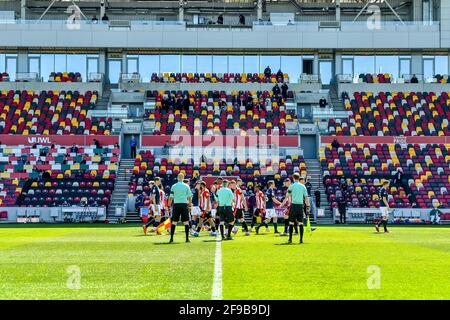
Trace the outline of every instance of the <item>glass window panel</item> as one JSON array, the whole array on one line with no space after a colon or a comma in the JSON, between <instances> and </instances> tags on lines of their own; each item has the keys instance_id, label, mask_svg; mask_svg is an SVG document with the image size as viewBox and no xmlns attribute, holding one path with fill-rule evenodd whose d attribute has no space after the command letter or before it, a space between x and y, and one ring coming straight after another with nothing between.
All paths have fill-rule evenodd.
<instances>
[{"instance_id":1,"label":"glass window panel","mask_svg":"<svg viewBox=\"0 0 450 320\"><path fill-rule=\"evenodd\" d=\"M134 59L127 59L127 73L137 73L138 71L138 59L132 58Z\"/></svg>"},{"instance_id":2,"label":"glass window panel","mask_svg":"<svg viewBox=\"0 0 450 320\"><path fill-rule=\"evenodd\" d=\"M197 58L197 72L202 73L212 73L212 56L208 55L198 55Z\"/></svg>"},{"instance_id":3,"label":"glass window panel","mask_svg":"<svg viewBox=\"0 0 450 320\"><path fill-rule=\"evenodd\" d=\"M40 58L38 57L30 57L28 60L29 67L28 71L32 73L34 72L40 74Z\"/></svg>"},{"instance_id":4,"label":"glass window panel","mask_svg":"<svg viewBox=\"0 0 450 320\"><path fill-rule=\"evenodd\" d=\"M197 71L197 56L195 55L183 55L182 58L182 72L185 73L196 73Z\"/></svg>"},{"instance_id":5,"label":"glass window panel","mask_svg":"<svg viewBox=\"0 0 450 320\"><path fill-rule=\"evenodd\" d=\"M55 68L54 66L55 72L64 72L69 70L67 70L66 59L66 55L60 54L55 54Z\"/></svg>"},{"instance_id":6,"label":"glass window panel","mask_svg":"<svg viewBox=\"0 0 450 320\"><path fill-rule=\"evenodd\" d=\"M322 83L323 84L330 84L332 77L332 61L320 61L319 63L320 75Z\"/></svg>"},{"instance_id":7,"label":"glass window panel","mask_svg":"<svg viewBox=\"0 0 450 320\"><path fill-rule=\"evenodd\" d=\"M297 83L300 77L302 71L302 67L301 56L281 56L281 69L283 73L287 73L289 77L289 81L292 83Z\"/></svg>"},{"instance_id":8,"label":"glass window panel","mask_svg":"<svg viewBox=\"0 0 450 320\"><path fill-rule=\"evenodd\" d=\"M433 78L434 76L434 59L430 58L428 58L423 60L423 69L424 77L427 78Z\"/></svg>"},{"instance_id":9,"label":"glass window panel","mask_svg":"<svg viewBox=\"0 0 450 320\"><path fill-rule=\"evenodd\" d=\"M398 77L399 63L399 61L398 56L376 56L376 73L381 73L385 74L387 73L391 74L395 77Z\"/></svg>"},{"instance_id":10,"label":"glass window panel","mask_svg":"<svg viewBox=\"0 0 450 320\"><path fill-rule=\"evenodd\" d=\"M15 81L15 79L17 71L17 57L6 57L6 69L5 71L9 74L10 78L11 81Z\"/></svg>"},{"instance_id":11,"label":"glass window panel","mask_svg":"<svg viewBox=\"0 0 450 320\"><path fill-rule=\"evenodd\" d=\"M371 74L375 73L374 68L374 56L354 56L354 74L357 75L369 73Z\"/></svg>"},{"instance_id":12,"label":"glass window panel","mask_svg":"<svg viewBox=\"0 0 450 320\"><path fill-rule=\"evenodd\" d=\"M51 73L56 71L55 70L54 65L55 65L54 56L53 54L42 54L41 57L41 71L40 76L46 81Z\"/></svg>"},{"instance_id":13,"label":"glass window panel","mask_svg":"<svg viewBox=\"0 0 450 320\"><path fill-rule=\"evenodd\" d=\"M409 59L400 59L400 69L399 76L407 75L411 74L411 60Z\"/></svg>"},{"instance_id":14,"label":"glass window panel","mask_svg":"<svg viewBox=\"0 0 450 320\"><path fill-rule=\"evenodd\" d=\"M83 81L86 81L86 72L87 68L86 61L86 55L80 54L70 54L68 55L67 56L67 71L70 72L79 72L81 75Z\"/></svg>"},{"instance_id":15,"label":"glass window panel","mask_svg":"<svg viewBox=\"0 0 450 320\"><path fill-rule=\"evenodd\" d=\"M2 72L6 70L5 58L5 54L0 54L0 72Z\"/></svg>"},{"instance_id":16,"label":"glass window panel","mask_svg":"<svg viewBox=\"0 0 450 320\"><path fill-rule=\"evenodd\" d=\"M149 82L151 78L152 73L160 74L159 65L159 55L140 55L139 58L139 72L144 82Z\"/></svg>"},{"instance_id":17,"label":"glass window panel","mask_svg":"<svg viewBox=\"0 0 450 320\"><path fill-rule=\"evenodd\" d=\"M242 73L244 69L244 61L243 56L239 56L231 55L228 58L228 72L233 73Z\"/></svg>"},{"instance_id":18,"label":"glass window panel","mask_svg":"<svg viewBox=\"0 0 450 320\"><path fill-rule=\"evenodd\" d=\"M88 76L91 73L98 73L99 70L98 65L98 59L96 58L88 58L87 61L87 70Z\"/></svg>"},{"instance_id":19,"label":"glass window panel","mask_svg":"<svg viewBox=\"0 0 450 320\"><path fill-rule=\"evenodd\" d=\"M268 66L271 68L272 72L272 73L276 73L280 68L280 56L260 56L260 73L263 73L265 68Z\"/></svg>"},{"instance_id":20,"label":"glass window panel","mask_svg":"<svg viewBox=\"0 0 450 320\"><path fill-rule=\"evenodd\" d=\"M448 56L436 56L435 59L435 74L446 75L448 74Z\"/></svg>"},{"instance_id":21,"label":"glass window panel","mask_svg":"<svg viewBox=\"0 0 450 320\"><path fill-rule=\"evenodd\" d=\"M343 59L342 62L342 74L349 74L353 76L354 75L353 64L353 59Z\"/></svg>"},{"instance_id":22,"label":"glass window panel","mask_svg":"<svg viewBox=\"0 0 450 320\"><path fill-rule=\"evenodd\" d=\"M259 73L259 57L255 55L256 56L244 56L244 72L247 73Z\"/></svg>"},{"instance_id":23,"label":"glass window panel","mask_svg":"<svg viewBox=\"0 0 450 320\"><path fill-rule=\"evenodd\" d=\"M171 72L176 73L180 72L180 56L178 55L161 55L161 73L166 73L164 72L173 73Z\"/></svg>"},{"instance_id":24,"label":"glass window panel","mask_svg":"<svg viewBox=\"0 0 450 320\"><path fill-rule=\"evenodd\" d=\"M110 83L114 83L112 84L118 83L120 75L122 71L121 69L122 65L122 60L108 60L108 75Z\"/></svg>"},{"instance_id":25,"label":"glass window panel","mask_svg":"<svg viewBox=\"0 0 450 320\"><path fill-rule=\"evenodd\" d=\"M228 57L225 55L221 55L219 56L213 56L213 72L215 73L219 73L223 74L228 72Z\"/></svg>"}]
</instances>

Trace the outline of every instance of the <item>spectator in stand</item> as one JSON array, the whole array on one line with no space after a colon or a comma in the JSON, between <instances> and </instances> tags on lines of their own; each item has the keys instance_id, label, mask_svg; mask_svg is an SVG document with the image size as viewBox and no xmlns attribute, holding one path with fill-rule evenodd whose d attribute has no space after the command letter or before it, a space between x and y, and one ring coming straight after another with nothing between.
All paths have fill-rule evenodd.
<instances>
[{"instance_id":1,"label":"spectator in stand","mask_svg":"<svg viewBox=\"0 0 450 320\"><path fill-rule=\"evenodd\" d=\"M279 78L283 79L284 82L284 75L282 71L281 70L280 68L277 73L277 78Z\"/></svg>"},{"instance_id":2,"label":"spectator in stand","mask_svg":"<svg viewBox=\"0 0 450 320\"><path fill-rule=\"evenodd\" d=\"M78 148L74 143L70 149L70 152L73 153L78 153Z\"/></svg>"},{"instance_id":3,"label":"spectator in stand","mask_svg":"<svg viewBox=\"0 0 450 320\"><path fill-rule=\"evenodd\" d=\"M281 91L279 86L277 85L279 84L275 84L275 85L272 90L274 95L279 95Z\"/></svg>"},{"instance_id":4,"label":"spectator in stand","mask_svg":"<svg viewBox=\"0 0 450 320\"><path fill-rule=\"evenodd\" d=\"M314 193L316 208L320 208L321 202L321 195L319 189L316 189L314 192Z\"/></svg>"},{"instance_id":5,"label":"spectator in stand","mask_svg":"<svg viewBox=\"0 0 450 320\"><path fill-rule=\"evenodd\" d=\"M136 158L137 141L134 135L131 137L130 144L130 155L132 159Z\"/></svg>"},{"instance_id":6,"label":"spectator in stand","mask_svg":"<svg viewBox=\"0 0 450 320\"><path fill-rule=\"evenodd\" d=\"M264 74L265 78L270 78L272 74L271 68L268 66L267 66L264 71Z\"/></svg>"},{"instance_id":7,"label":"spectator in stand","mask_svg":"<svg viewBox=\"0 0 450 320\"><path fill-rule=\"evenodd\" d=\"M218 17L217 22L217 24L222 25L223 25L224 19L223 20L223 16L221 13Z\"/></svg>"},{"instance_id":8,"label":"spectator in stand","mask_svg":"<svg viewBox=\"0 0 450 320\"><path fill-rule=\"evenodd\" d=\"M397 187L402 185L403 173L403 172L401 168L398 168L395 174L394 175L394 183Z\"/></svg>"},{"instance_id":9,"label":"spectator in stand","mask_svg":"<svg viewBox=\"0 0 450 320\"><path fill-rule=\"evenodd\" d=\"M98 24L98 17L97 19L96 15L94 15L91 21L92 21L93 24Z\"/></svg>"},{"instance_id":10,"label":"spectator in stand","mask_svg":"<svg viewBox=\"0 0 450 320\"><path fill-rule=\"evenodd\" d=\"M107 13L105 13L102 18L102 22L105 23L109 21L109 17L105 14Z\"/></svg>"},{"instance_id":11,"label":"spectator in stand","mask_svg":"<svg viewBox=\"0 0 450 320\"><path fill-rule=\"evenodd\" d=\"M412 83L418 83L418 79L414 73L410 81Z\"/></svg>"},{"instance_id":12,"label":"spectator in stand","mask_svg":"<svg viewBox=\"0 0 450 320\"><path fill-rule=\"evenodd\" d=\"M347 186L348 188L347 184L346 179L342 178L341 179L340 184L340 188L343 192L347 191Z\"/></svg>"},{"instance_id":13,"label":"spectator in stand","mask_svg":"<svg viewBox=\"0 0 450 320\"><path fill-rule=\"evenodd\" d=\"M283 83L281 87L282 95L283 99L285 100L287 99L288 85L285 83Z\"/></svg>"},{"instance_id":14,"label":"spectator in stand","mask_svg":"<svg viewBox=\"0 0 450 320\"><path fill-rule=\"evenodd\" d=\"M333 148L338 149L340 146L339 141L338 143L337 139L335 139L331 142L333 143L331 144Z\"/></svg>"},{"instance_id":15,"label":"spectator in stand","mask_svg":"<svg viewBox=\"0 0 450 320\"><path fill-rule=\"evenodd\" d=\"M440 216L442 213L443 212L439 210L439 203L437 202L434 203L434 207L430 212L430 223L435 224L440 224Z\"/></svg>"},{"instance_id":16,"label":"spectator in stand","mask_svg":"<svg viewBox=\"0 0 450 320\"><path fill-rule=\"evenodd\" d=\"M241 25L245 25L245 16L241 14L239 16L239 24Z\"/></svg>"},{"instance_id":17,"label":"spectator in stand","mask_svg":"<svg viewBox=\"0 0 450 320\"><path fill-rule=\"evenodd\" d=\"M100 142L96 139L92 140L94 141L94 146L95 144L96 149L100 149L101 147Z\"/></svg>"},{"instance_id":18,"label":"spectator in stand","mask_svg":"<svg viewBox=\"0 0 450 320\"><path fill-rule=\"evenodd\" d=\"M312 195L312 185L309 180L310 178L309 176L306 181L305 186L307 190L308 196L311 197Z\"/></svg>"},{"instance_id":19,"label":"spectator in stand","mask_svg":"<svg viewBox=\"0 0 450 320\"><path fill-rule=\"evenodd\" d=\"M345 224L346 222L346 208L347 204L346 201L345 196L343 193L342 195L338 200L338 209L340 216L340 224Z\"/></svg>"},{"instance_id":20,"label":"spectator in stand","mask_svg":"<svg viewBox=\"0 0 450 320\"><path fill-rule=\"evenodd\" d=\"M320 108L325 108L327 105L327 100L322 96L323 97L319 100L319 104Z\"/></svg>"}]
</instances>

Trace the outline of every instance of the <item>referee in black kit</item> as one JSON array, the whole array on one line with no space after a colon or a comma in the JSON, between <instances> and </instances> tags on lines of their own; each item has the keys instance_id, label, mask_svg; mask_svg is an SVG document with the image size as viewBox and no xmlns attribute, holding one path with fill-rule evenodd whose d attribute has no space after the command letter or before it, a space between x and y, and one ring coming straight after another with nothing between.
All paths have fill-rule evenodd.
<instances>
[{"instance_id":1,"label":"referee in black kit","mask_svg":"<svg viewBox=\"0 0 450 320\"><path fill-rule=\"evenodd\" d=\"M173 203L172 213L171 236L169 243L173 243L173 238L175 231L177 223L181 217L181 220L185 226L186 242L190 242L189 237L189 229L190 211L192 204L192 193L189 186L183 182L184 178L184 174L180 173L177 178L178 182L171 187L168 206L170 207Z\"/></svg>"}]
</instances>

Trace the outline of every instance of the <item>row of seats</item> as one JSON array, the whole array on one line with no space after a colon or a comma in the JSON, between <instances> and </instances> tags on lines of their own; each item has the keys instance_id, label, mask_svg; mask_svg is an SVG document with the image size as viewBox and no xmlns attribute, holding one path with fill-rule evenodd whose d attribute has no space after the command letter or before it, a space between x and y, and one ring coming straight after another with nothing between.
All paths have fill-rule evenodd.
<instances>
[{"instance_id":1,"label":"row of seats","mask_svg":"<svg viewBox=\"0 0 450 320\"><path fill-rule=\"evenodd\" d=\"M270 180L274 180L279 191L281 192L284 179L296 172L304 176L307 176L307 168L303 157L294 155L285 157L278 160L268 159L264 162L253 162L249 159L244 163L237 162L234 158L224 159L213 159L196 163L190 158L165 158L155 157L150 150L139 152L134 162L133 173L129 186L129 195L136 195L148 190L147 182L155 177L161 177L163 181L164 185L168 186L175 182L178 173L184 173L187 178L196 180L201 177L210 176L236 176L241 178L245 183L244 188L252 188L256 182L265 185Z\"/></svg>"},{"instance_id":2,"label":"row of seats","mask_svg":"<svg viewBox=\"0 0 450 320\"><path fill-rule=\"evenodd\" d=\"M281 135L286 135L286 122L297 122L294 112L286 111L285 102L280 95L275 95L270 91L257 92L241 91L233 91L230 95L223 91L208 92L204 91L174 92L163 91L158 93L155 99L155 109L146 113L144 118L155 121L154 135L168 135L177 132L199 135L208 130L223 134L228 130L245 130L252 129L256 131L263 129L267 130L269 134L273 131Z\"/></svg>"},{"instance_id":3,"label":"row of seats","mask_svg":"<svg viewBox=\"0 0 450 320\"><path fill-rule=\"evenodd\" d=\"M6 72L2 72L0 75L0 82L9 82L10 80L9 74Z\"/></svg>"},{"instance_id":4,"label":"row of seats","mask_svg":"<svg viewBox=\"0 0 450 320\"><path fill-rule=\"evenodd\" d=\"M368 74L360 74L359 76L359 80L360 82L369 83L391 83L392 76L391 75L387 73L383 74L372 74L366 73Z\"/></svg>"},{"instance_id":5,"label":"row of seats","mask_svg":"<svg viewBox=\"0 0 450 320\"><path fill-rule=\"evenodd\" d=\"M98 92L87 91L86 93L82 94L77 91L44 91L40 92L26 91L11 91L2 91L0 95L0 133L7 134L38 134L51 135L56 134L60 135L65 134L84 134L109 135L112 127L112 118L92 118L88 116L88 111L95 108L98 96Z\"/></svg>"},{"instance_id":6,"label":"row of seats","mask_svg":"<svg viewBox=\"0 0 450 320\"><path fill-rule=\"evenodd\" d=\"M320 161L324 175L324 180L328 183L327 187L336 185L334 179L326 180L330 177L356 178L365 179L365 185L372 200L376 190L371 189L370 183L377 188L383 178L391 179L399 168L405 177L401 185L403 189L398 189L398 198L394 197L395 206L410 207L414 201L417 208L429 208L437 204L446 207L450 207L450 145L426 144L411 144L404 146L397 144L346 144L336 149L328 144L320 147ZM407 200L402 192L407 189L411 196ZM336 189L330 189L328 194L329 198ZM378 176L377 180L368 181L374 177Z\"/></svg>"},{"instance_id":7,"label":"row of seats","mask_svg":"<svg viewBox=\"0 0 450 320\"><path fill-rule=\"evenodd\" d=\"M80 73L78 72L52 72L49 76L49 82L82 82L82 78Z\"/></svg>"},{"instance_id":8,"label":"row of seats","mask_svg":"<svg viewBox=\"0 0 450 320\"><path fill-rule=\"evenodd\" d=\"M12 147L0 146L0 176L2 180L2 192L0 198L2 206L18 205L23 206L45 206L60 205L65 202L69 205L79 205L78 199L86 196L92 205L108 205L116 177L120 151L113 146L97 147L91 146L72 148L58 146L54 147L39 146L27 147Z\"/></svg>"},{"instance_id":9,"label":"row of seats","mask_svg":"<svg viewBox=\"0 0 450 320\"><path fill-rule=\"evenodd\" d=\"M381 92L375 95L370 92L355 92L351 98L346 94L343 95L345 108L350 113L348 119L329 119L329 134L341 136L395 136L399 135L410 136L426 135L427 136L445 136L450 135L449 118L450 120L450 99L448 93L444 92L439 95L432 92L419 92L415 93L399 92Z\"/></svg>"},{"instance_id":10,"label":"row of seats","mask_svg":"<svg viewBox=\"0 0 450 320\"><path fill-rule=\"evenodd\" d=\"M214 73L160 73L162 74L153 73L151 76L151 82L160 83L232 83L289 83L289 74L283 73L272 74L267 78L264 73Z\"/></svg>"}]
</instances>

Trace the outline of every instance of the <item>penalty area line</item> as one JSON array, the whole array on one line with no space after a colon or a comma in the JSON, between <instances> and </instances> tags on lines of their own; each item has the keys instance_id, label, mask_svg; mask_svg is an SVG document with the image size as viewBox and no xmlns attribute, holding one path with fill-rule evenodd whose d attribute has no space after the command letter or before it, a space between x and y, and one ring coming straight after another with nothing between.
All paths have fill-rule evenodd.
<instances>
[{"instance_id":1,"label":"penalty area line","mask_svg":"<svg viewBox=\"0 0 450 320\"><path fill-rule=\"evenodd\" d=\"M214 267L214 276L212 290L212 295L211 299L214 300L222 300L222 258L221 241L219 237L219 235L217 238L215 254Z\"/></svg>"}]
</instances>

